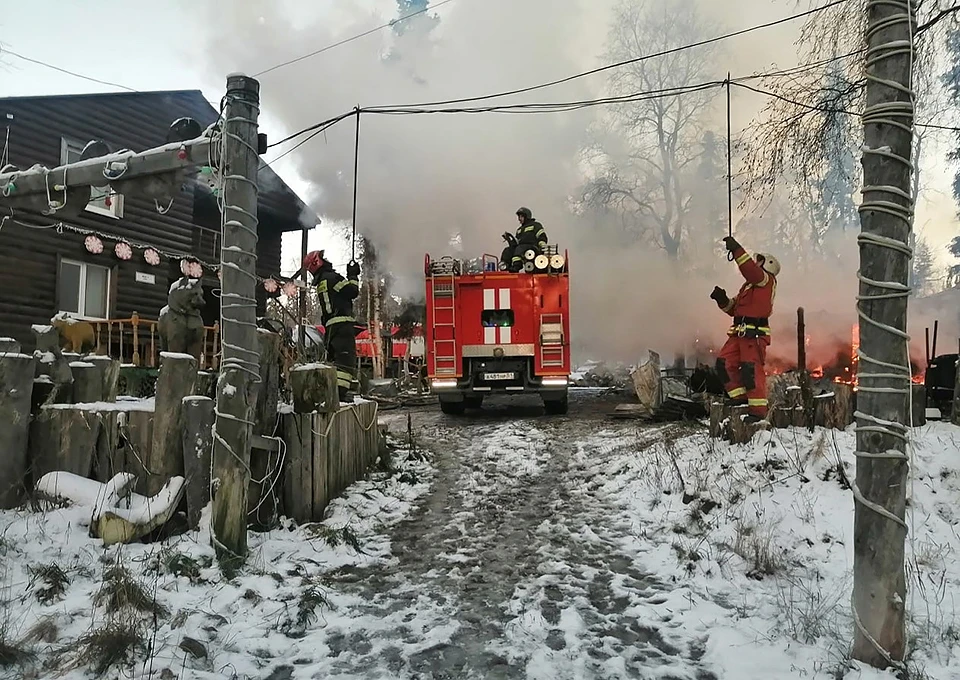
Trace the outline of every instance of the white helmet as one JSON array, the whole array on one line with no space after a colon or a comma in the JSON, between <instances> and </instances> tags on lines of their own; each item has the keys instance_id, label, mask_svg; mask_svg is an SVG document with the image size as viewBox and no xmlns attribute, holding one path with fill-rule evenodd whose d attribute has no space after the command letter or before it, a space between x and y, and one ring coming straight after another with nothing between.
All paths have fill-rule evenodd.
<instances>
[{"instance_id":1,"label":"white helmet","mask_svg":"<svg viewBox=\"0 0 960 680\"><path fill-rule=\"evenodd\" d=\"M761 268L773 276L778 276L781 270L781 266L777 258L767 253L757 253L756 259L762 259Z\"/></svg>"}]
</instances>

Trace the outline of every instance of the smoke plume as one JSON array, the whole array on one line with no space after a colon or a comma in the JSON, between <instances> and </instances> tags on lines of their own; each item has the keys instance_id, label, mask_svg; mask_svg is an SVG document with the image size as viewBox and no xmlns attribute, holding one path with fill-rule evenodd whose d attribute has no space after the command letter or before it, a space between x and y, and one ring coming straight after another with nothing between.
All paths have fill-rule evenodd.
<instances>
[{"instance_id":1,"label":"smoke plume","mask_svg":"<svg viewBox=\"0 0 960 680\"><path fill-rule=\"evenodd\" d=\"M554 114L482 114L364 115L361 119L357 229L376 244L381 263L393 273L395 295L422 297L424 252L437 256L451 252L451 236L459 233L465 257L501 251L500 233L516 229L515 210L522 205L531 207L553 241L571 252L573 342L582 355L635 361L649 347L667 353L722 342L728 320L708 297L715 283L734 293L742 281L718 248L726 226L699 239L708 245L693 264L671 262L660 247L624 241L613 216L570 210L584 183L583 153L600 114L597 108ZM264 111L291 132L360 107L414 104L490 93L541 83L600 65L614 0L458 0L435 11L440 20L431 30L418 30L413 18L402 36L385 29L259 77ZM394 2L342 0L323 12L290 5L267 13L253 0L222 0L202 5L206 42L197 48L212 71L254 73L374 28L397 16ZM797 305L807 307L809 332L847 338L854 319L856 248L848 245L838 265L804 269L785 252L774 329L784 329L771 350L795 356L795 341L787 337ZM299 148L292 157L311 190L305 198L327 223L350 222L353 206L354 118L349 118ZM728 46L716 71L747 72L796 62L790 43L795 26L752 35ZM505 99L467 104L567 101L591 98L606 91L604 75ZM731 29L785 15L791 9L757 0L737 15L752 18ZM741 129L756 111L759 103L739 94L733 124ZM716 18L717 8L704 0L699 8ZM744 245L758 248L763 239L746 235ZM720 111L710 127L723 135ZM716 210L726 220L725 195Z\"/></svg>"}]
</instances>

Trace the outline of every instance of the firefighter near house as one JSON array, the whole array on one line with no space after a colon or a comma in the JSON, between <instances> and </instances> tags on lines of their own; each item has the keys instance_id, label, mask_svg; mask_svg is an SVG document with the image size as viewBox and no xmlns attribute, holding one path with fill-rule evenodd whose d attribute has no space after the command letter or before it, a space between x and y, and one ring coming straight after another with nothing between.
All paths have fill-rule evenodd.
<instances>
[{"instance_id":1,"label":"firefighter near house","mask_svg":"<svg viewBox=\"0 0 960 680\"><path fill-rule=\"evenodd\" d=\"M324 251L311 251L304 260L303 268L313 276L313 283L316 287L321 310L322 323L325 329L326 359L336 366L338 391L341 402L346 401L351 390L355 390L357 383L355 374L357 362L356 335L356 321L353 314L353 302L359 293L360 266L354 260L348 264L346 278L335 271L331 263L325 259Z\"/></svg>"},{"instance_id":2,"label":"firefighter near house","mask_svg":"<svg viewBox=\"0 0 960 680\"><path fill-rule=\"evenodd\" d=\"M772 313L780 265L777 258L761 252L751 257L731 235L724 239L725 246L739 269L745 281L737 295L731 300L723 288L715 287L711 297L723 312L733 317L733 323L728 331L728 339L718 354L716 369L732 404L748 406L747 422L760 422L767 417L766 373L765 368L766 350L771 340L769 317Z\"/></svg>"},{"instance_id":3,"label":"firefighter near house","mask_svg":"<svg viewBox=\"0 0 960 680\"><path fill-rule=\"evenodd\" d=\"M466 409L480 408L486 395L535 393L541 397L547 414L559 415L567 413L570 366L569 317L569 281L567 255L558 253L556 246L544 246L530 257L525 271L506 271L500 267L500 257L489 255L467 261L446 257L435 260L425 256L427 373L433 393L437 394L444 414L461 415Z\"/></svg>"}]
</instances>

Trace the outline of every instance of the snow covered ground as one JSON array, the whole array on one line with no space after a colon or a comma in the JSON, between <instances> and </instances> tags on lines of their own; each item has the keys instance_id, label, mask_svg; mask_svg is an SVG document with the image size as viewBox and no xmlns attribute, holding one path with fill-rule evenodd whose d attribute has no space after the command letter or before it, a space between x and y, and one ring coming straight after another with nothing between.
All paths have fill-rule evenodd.
<instances>
[{"instance_id":1,"label":"snow covered ground","mask_svg":"<svg viewBox=\"0 0 960 680\"><path fill-rule=\"evenodd\" d=\"M845 662L852 631L850 616L853 502L843 476L854 472L853 432L789 430L762 433L747 447L711 441L700 426L637 427L635 423L586 416L576 401L566 419L493 412L455 421L428 410L414 414L415 431L434 448L430 463L405 458L396 474L375 473L336 502L324 524L253 535L250 568L231 580L218 574L204 530L154 544L104 548L86 535L84 512L67 508L44 513L0 511L0 659L21 653L20 666L0 666L0 677L50 677L44 667L70 669L64 678L77 680L128 645L138 661L121 665L101 677L210 678L461 678L761 680L893 677ZM960 428L931 423L914 436L909 584L913 669L936 679L960 677L960 628L954 600L960 580L956 526L960 516ZM396 411L398 426L405 427L406 413Z\"/></svg>"},{"instance_id":2,"label":"snow covered ground","mask_svg":"<svg viewBox=\"0 0 960 680\"><path fill-rule=\"evenodd\" d=\"M760 434L747 448L713 441L703 433L688 435L673 427L643 431L627 439L615 429L581 443L577 463L587 483L583 493L616 499L623 513L610 521L630 522L634 530L625 547L652 576L675 584L668 603L663 605L673 618L679 637L703 641L703 663L720 678L755 679L893 677L846 661L853 630L850 608L853 555L853 499L845 478L854 474L854 432L779 430ZM932 424L914 431L908 549L908 601L912 677L960 678L960 620L957 608L960 591L957 526L960 519L960 428L945 424Z\"/></svg>"},{"instance_id":3,"label":"snow covered ground","mask_svg":"<svg viewBox=\"0 0 960 680\"><path fill-rule=\"evenodd\" d=\"M293 664L312 657L328 643L306 633L335 624L339 613L357 604L328 589L323 576L335 570L389 560L390 546L387 531L429 487L430 465L400 450L396 473L373 473L332 504L324 523L296 528L290 526L265 534L251 533L251 558L246 572L227 580L216 568L209 539L209 506L199 530L158 543L106 547L86 534L91 511L68 506L43 513L0 511L0 678L47 678L64 671L67 680L96 676L110 678L291 678ZM324 669L303 662L298 677L313 677Z\"/></svg>"}]
</instances>

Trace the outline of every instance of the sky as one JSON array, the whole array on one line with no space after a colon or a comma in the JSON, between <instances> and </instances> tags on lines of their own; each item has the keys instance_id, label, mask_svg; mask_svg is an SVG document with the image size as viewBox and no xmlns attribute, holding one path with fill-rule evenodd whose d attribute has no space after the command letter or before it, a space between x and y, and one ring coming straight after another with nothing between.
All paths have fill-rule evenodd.
<instances>
[{"instance_id":1,"label":"sky","mask_svg":"<svg viewBox=\"0 0 960 680\"><path fill-rule=\"evenodd\" d=\"M449 231L461 231L470 250L500 253L499 233L513 227L516 206L531 205L553 233L567 238L562 202L576 172L566 161L583 140L591 119L583 113L535 116L364 117L360 163L358 224L397 257L395 268L408 275L403 291L422 289L422 253L449 251ZM219 101L228 72L254 73L376 27L396 16L394 0L322 0L318 2L231 0L188 1L98 0L94 13L90 3L50 0L5 13L0 21L0 42L6 49L92 77L140 90L201 89L209 101ZM382 30L260 77L262 101L261 128L272 140L360 105L367 106L462 97L538 84L605 64L604 45L614 0L453 0L435 10L441 19L436 52L407 51L407 71L385 68L383 58L392 48L390 30ZM352 195L353 124L348 120L282 159L273 168L311 205L322 207L328 225L349 218ZM799 63L794 42L799 21L726 41L719 55L721 70L741 75ZM945 163L946 146L930 148L923 166L925 190L917 209L916 227L940 252L957 231L956 206L950 195L950 170ZM117 91L4 53L0 58L0 91L5 96ZM735 14L704 0L700 8L726 32L785 17L805 7L792 0L744 0ZM526 101L559 101L596 95L606 83L601 75L526 95ZM349 259L342 238L324 226L310 234L310 248L324 248L339 267ZM757 94L733 93L734 131L746 126L764 102ZM284 250L285 271L297 269L301 235L290 234ZM633 253L602 254L608 269L638 267ZM612 294L625 283L611 276L608 287L592 291L597 296ZM691 316L708 311L691 305ZM650 288L650 281L636 280L636 285ZM639 310L635 325L648 311Z\"/></svg>"}]
</instances>

